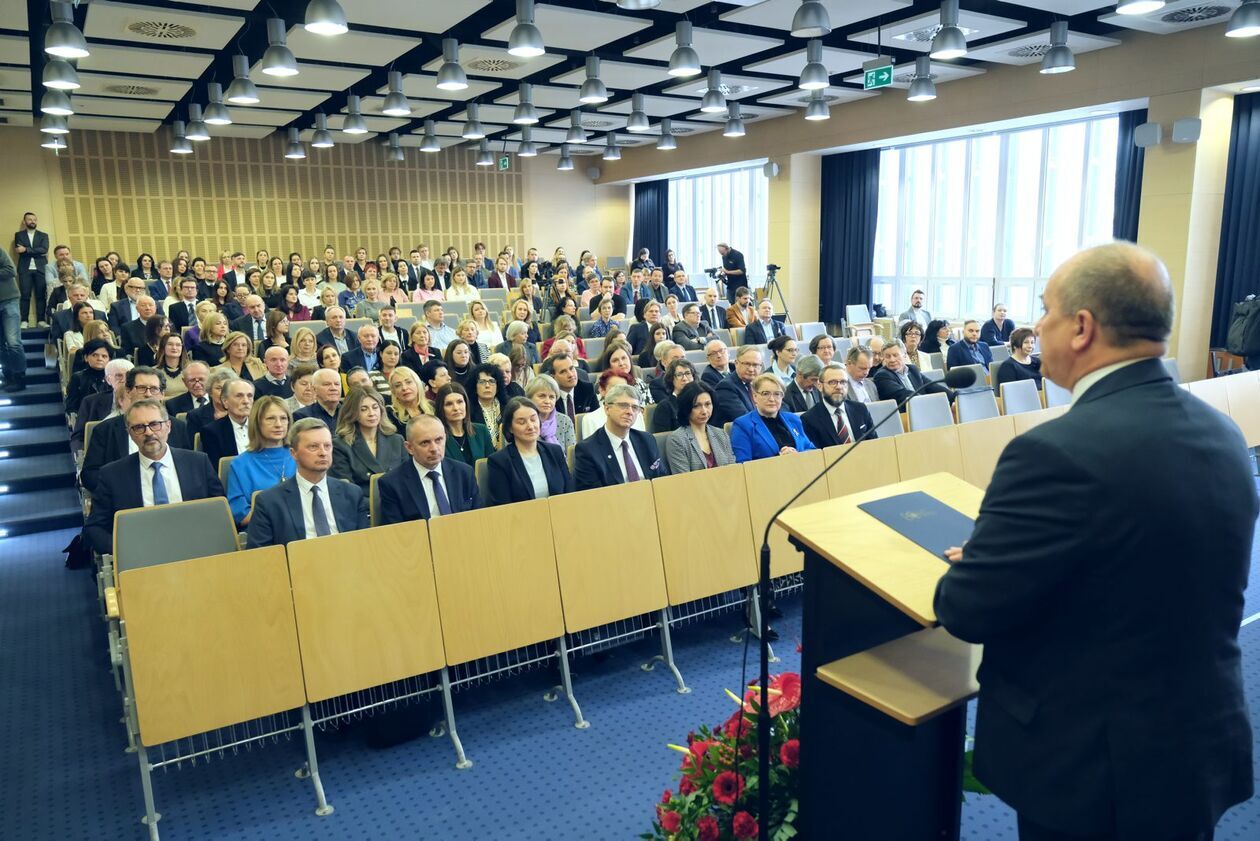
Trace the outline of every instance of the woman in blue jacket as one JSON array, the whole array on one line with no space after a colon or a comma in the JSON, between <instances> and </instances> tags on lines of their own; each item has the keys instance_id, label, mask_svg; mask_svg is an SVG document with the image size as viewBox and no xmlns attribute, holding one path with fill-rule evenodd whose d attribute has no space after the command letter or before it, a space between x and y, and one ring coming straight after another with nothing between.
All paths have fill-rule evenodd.
<instances>
[{"instance_id":1,"label":"woman in blue jacket","mask_svg":"<svg viewBox=\"0 0 1260 841\"><path fill-rule=\"evenodd\" d=\"M794 413L781 411L785 388L777 375L769 373L758 376L751 385L754 410L736 419L732 425L730 436L736 462L741 463L791 452L799 452L816 449L805 433L800 419Z\"/></svg>"}]
</instances>

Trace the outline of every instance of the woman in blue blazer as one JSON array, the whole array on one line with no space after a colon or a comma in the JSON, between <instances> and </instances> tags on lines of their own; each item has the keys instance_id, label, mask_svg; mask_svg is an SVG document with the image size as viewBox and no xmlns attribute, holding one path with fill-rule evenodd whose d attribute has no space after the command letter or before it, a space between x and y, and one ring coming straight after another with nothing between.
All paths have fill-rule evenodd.
<instances>
[{"instance_id":1,"label":"woman in blue blazer","mask_svg":"<svg viewBox=\"0 0 1260 841\"><path fill-rule=\"evenodd\" d=\"M503 448L491 454L487 461L489 475L488 488L489 505L497 505L549 497L574 491L574 481L567 465L565 453L561 447L540 440L541 424L537 407L527 398L516 397L508 401L502 414L502 428Z\"/></svg>"},{"instance_id":2,"label":"woman in blue blazer","mask_svg":"<svg viewBox=\"0 0 1260 841\"><path fill-rule=\"evenodd\" d=\"M798 452L817 449L805 434L801 420L794 413L781 411L785 387L776 374L762 374L755 379L751 386L754 410L736 419L732 425L730 436L737 464L789 452Z\"/></svg>"}]
</instances>

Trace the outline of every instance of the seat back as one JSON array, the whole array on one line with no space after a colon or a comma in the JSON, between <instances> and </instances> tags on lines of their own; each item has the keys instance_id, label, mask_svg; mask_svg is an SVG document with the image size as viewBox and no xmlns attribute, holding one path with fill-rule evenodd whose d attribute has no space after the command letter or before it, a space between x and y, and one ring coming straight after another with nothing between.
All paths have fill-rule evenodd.
<instances>
[{"instance_id":1,"label":"seat back","mask_svg":"<svg viewBox=\"0 0 1260 841\"><path fill-rule=\"evenodd\" d=\"M896 400L881 400L868 403L867 407L876 426L876 435L880 438L892 437L904 433L904 428L900 413L896 408L897 404Z\"/></svg>"},{"instance_id":2,"label":"seat back","mask_svg":"<svg viewBox=\"0 0 1260 841\"><path fill-rule=\"evenodd\" d=\"M990 388L959 393L956 399L959 423L991 418L999 416L998 406L994 395Z\"/></svg>"},{"instance_id":3,"label":"seat back","mask_svg":"<svg viewBox=\"0 0 1260 841\"><path fill-rule=\"evenodd\" d=\"M653 433L655 440L658 452L664 459L666 443L672 432L666 432L661 432Z\"/></svg>"},{"instance_id":4,"label":"seat back","mask_svg":"<svg viewBox=\"0 0 1260 841\"><path fill-rule=\"evenodd\" d=\"M375 323L372 319L366 318L348 318L345 323L345 329L349 334L353 335L357 338L357 332L359 328L366 325L370 325Z\"/></svg>"},{"instance_id":5,"label":"seat back","mask_svg":"<svg viewBox=\"0 0 1260 841\"><path fill-rule=\"evenodd\" d=\"M921 374L927 379L934 382L942 382L945 376L945 372L936 369L922 370Z\"/></svg>"},{"instance_id":6,"label":"seat back","mask_svg":"<svg viewBox=\"0 0 1260 841\"><path fill-rule=\"evenodd\" d=\"M229 472L230 472L230 464L236 456L227 456L219 459L218 469L218 473L221 484L223 488L227 488Z\"/></svg>"},{"instance_id":7,"label":"seat back","mask_svg":"<svg viewBox=\"0 0 1260 841\"><path fill-rule=\"evenodd\" d=\"M237 551L237 531L225 497L212 498L120 511L115 516L113 553L117 572Z\"/></svg>"},{"instance_id":8,"label":"seat back","mask_svg":"<svg viewBox=\"0 0 1260 841\"><path fill-rule=\"evenodd\" d=\"M84 429L84 446L83 450L85 454L88 450L93 430L101 422L100 420L86 422Z\"/></svg>"},{"instance_id":9,"label":"seat back","mask_svg":"<svg viewBox=\"0 0 1260 841\"><path fill-rule=\"evenodd\" d=\"M924 394L911 398L908 405L909 428L911 432L946 426L953 424L954 420L948 398L943 394Z\"/></svg>"},{"instance_id":10,"label":"seat back","mask_svg":"<svg viewBox=\"0 0 1260 841\"><path fill-rule=\"evenodd\" d=\"M1033 380L1021 380L1003 383L1000 388L1000 396L1003 402L1004 415L1012 415L1032 411L1036 411L1042 409L1040 397L1036 384Z\"/></svg>"},{"instance_id":11,"label":"seat back","mask_svg":"<svg viewBox=\"0 0 1260 841\"><path fill-rule=\"evenodd\" d=\"M380 501L378 487L379 478L385 474L372 474L369 479L369 508L370 524L374 527L380 525Z\"/></svg>"},{"instance_id":12,"label":"seat back","mask_svg":"<svg viewBox=\"0 0 1260 841\"><path fill-rule=\"evenodd\" d=\"M944 354L940 352L921 352L919 353L926 355L931 361L933 369L938 370L945 370L946 366L945 363Z\"/></svg>"},{"instance_id":13,"label":"seat back","mask_svg":"<svg viewBox=\"0 0 1260 841\"><path fill-rule=\"evenodd\" d=\"M797 325L800 340L807 344L813 337L827 333L824 322L804 322Z\"/></svg>"},{"instance_id":14,"label":"seat back","mask_svg":"<svg viewBox=\"0 0 1260 841\"><path fill-rule=\"evenodd\" d=\"M719 328L714 331L722 342L729 347L733 345L733 341L732 330L728 328Z\"/></svg>"},{"instance_id":15,"label":"seat back","mask_svg":"<svg viewBox=\"0 0 1260 841\"><path fill-rule=\"evenodd\" d=\"M592 365L599 357L603 352L606 339L603 337L597 338L583 338L587 358Z\"/></svg>"},{"instance_id":16,"label":"seat back","mask_svg":"<svg viewBox=\"0 0 1260 841\"><path fill-rule=\"evenodd\" d=\"M1057 385L1047 378L1043 378L1043 386L1046 408L1053 408L1059 406L1065 406L1071 404L1071 393L1069 390Z\"/></svg>"},{"instance_id":17,"label":"seat back","mask_svg":"<svg viewBox=\"0 0 1260 841\"><path fill-rule=\"evenodd\" d=\"M488 467L488 459L482 458L477 460L474 467L476 480L483 505L488 503L490 489Z\"/></svg>"},{"instance_id":18,"label":"seat back","mask_svg":"<svg viewBox=\"0 0 1260 841\"><path fill-rule=\"evenodd\" d=\"M851 327L858 324L869 324L873 322L873 319L869 309L866 305L847 305L845 318Z\"/></svg>"},{"instance_id":19,"label":"seat back","mask_svg":"<svg viewBox=\"0 0 1260 841\"><path fill-rule=\"evenodd\" d=\"M693 364L693 366L698 366L706 362L707 357L703 348L695 350L689 350L685 351L685 359Z\"/></svg>"},{"instance_id":20,"label":"seat back","mask_svg":"<svg viewBox=\"0 0 1260 841\"><path fill-rule=\"evenodd\" d=\"M583 440L582 428L583 426L583 421L587 413L576 413L574 419L575 432L576 440L579 441Z\"/></svg>"},{"instance_id":21,"label":"seat back","mask_svg":"<svg viewBox=\"0 0 1260 841\"><path fill-rule=\"evenodd\" d=\"M990 346L993 364L999 364L1009 358L1011 354L1009 345L998 345Z\"/></svg>"},{"instance_id":22,"label":"seat back","mask_svg":"<svg viewBox=\"0 0 1260 841\"><path fill-rule=\"evenodd\" d=\"M983 364L968 364L970 365L955 366L956 369L963 370L971 370L975 373L976 379L974 385L970 387L975 389L984 388L988 383L988 371Z\"/></svg>"}]
</instances>

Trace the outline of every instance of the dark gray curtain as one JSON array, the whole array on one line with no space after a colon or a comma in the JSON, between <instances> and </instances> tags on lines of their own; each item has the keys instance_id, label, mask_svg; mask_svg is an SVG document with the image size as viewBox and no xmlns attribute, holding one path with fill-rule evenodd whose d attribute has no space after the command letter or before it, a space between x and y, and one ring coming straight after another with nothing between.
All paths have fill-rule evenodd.
<instances>
[{"instance_id":1,"label":"dark gray curtain","mask_svg":"<svg viewBox=\"0 0 1260 841\"><path fill-rule=\"evenodd\" d=\"M1235 96L1232 131L1229 153L1213 315L1212 346L1224 346L1233 306L1248 295L1260 293L1260 93Z\"/></svg>"},{"instance_id":2,"label":"dark gray curtain","mask_svg":"<svg viewBox=\"0 0 1260 841\"><path fill-rule=\"evenodd\" d=\"M649 249L652 261L658 265L663 263L668 240L669 188L668 180L662 180L636 183L634 189L633 250L630 256L631 260L637 258L638 250L645 247Z\"/></svg>"},{"instance_id":3,"label":"dark gray curtain","mask_svg":"<svg viewBox=\"0 0 1260 841\"><path fill-rule=\"evenodd\" d=\"M846 305L870 304L872 297L872 276L878 208L880 149L873 149L826 156L822 162L821 207L820 316L825 322L838 324L843 320Z\"/></svg>"},{"instance_id":4,"label":"dark gray curtain","mask_svg":"<svg viewBox=\"0 0 1260 841\"><path fill-rule=\"evenodd\" d=\"M1135 242L1137 238L1145 150L1134 145L1133 134L1136 127L1146 122L1148 113L1145 108L1120 114L1115 177L1113 234L1114 239Z\"/></svg>"}]
</instances>

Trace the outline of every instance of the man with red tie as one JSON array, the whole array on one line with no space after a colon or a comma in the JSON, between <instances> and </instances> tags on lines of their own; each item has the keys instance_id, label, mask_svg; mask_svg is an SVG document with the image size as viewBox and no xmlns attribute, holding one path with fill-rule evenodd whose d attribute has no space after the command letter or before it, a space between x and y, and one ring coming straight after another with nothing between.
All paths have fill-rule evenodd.
<instances>
[{"instance_id":1,"label":"man with red tie","mask_svg":"<svg viewBox=\"0 0 1260 841\"><path fill-rule=\"evenodd\" d=\"M870 412L864 403L847 399L849 382L849 377L845 366L835 361L824 366L818 381L823 399L800 416L806 435L818 449L852 442L861 437L872 438L877 437Z\"/></svg>"}]
</instances>

